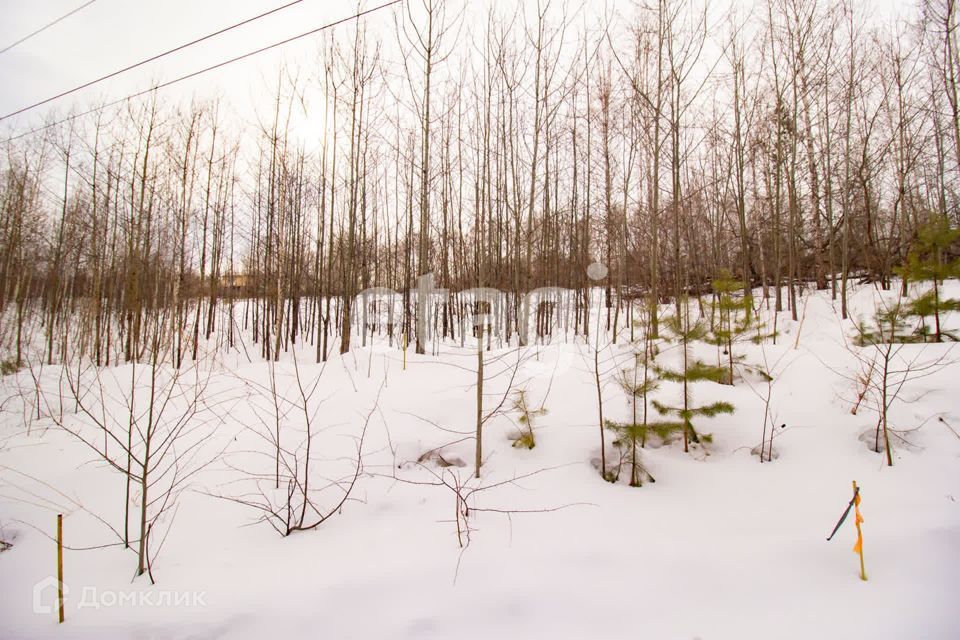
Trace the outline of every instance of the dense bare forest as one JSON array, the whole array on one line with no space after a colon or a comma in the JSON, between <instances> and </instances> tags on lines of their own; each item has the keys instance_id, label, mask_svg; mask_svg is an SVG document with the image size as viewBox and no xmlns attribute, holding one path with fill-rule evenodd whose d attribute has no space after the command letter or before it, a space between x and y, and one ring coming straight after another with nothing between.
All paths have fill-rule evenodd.
<instances>
[{"instance_id":1,"label":"dense bare forest","mask_svg":"<svg viewBox=\"0 0 960 640\"><path fill-rule=\"evenodd\" d=\"M589 296L603 295L607 331L628 331L646 309L654 336L661 321L658 303L711 294L711 281L728 271L749 291L759 286L767 307L796 314L804 287L829 289L844 311L850 282L871 281L888 287L922 227L932 220L960 225L960 59L956 0L924 0L910 22L886 23L868 16L869 2L766 0L716 15L695 0L661 0L614 7L600 19L556 1L520 9L498 7L479 17L453 1L419 0L392 7L391 29L371 29L362 19L320 35L320 56L310 68L280 68L258 123L244 125L223 116L217 102L170 103L161 90L77 117L59 117L32 131L10 130L0 159L0 302L5 370L18 369L27 361L66 362L78 356L101 365L143 360L159 352L179 366L212 349L243 347L249 357L274 359L296 342L315 346L317 362L376 333L423 353L436 339L462 342L471 313L492 310L488 339L527 341L525 295L543 286L569 289L561 304L544 299L536 309L538 327L552 317L574 335L588 333ZM450 298L427 297L416 282L429 272ZM292 123L306 118L320 126L322 140L305 140ZM479 289L503 291L504 303L488 308Z\"/></svg>"}]
</instances>

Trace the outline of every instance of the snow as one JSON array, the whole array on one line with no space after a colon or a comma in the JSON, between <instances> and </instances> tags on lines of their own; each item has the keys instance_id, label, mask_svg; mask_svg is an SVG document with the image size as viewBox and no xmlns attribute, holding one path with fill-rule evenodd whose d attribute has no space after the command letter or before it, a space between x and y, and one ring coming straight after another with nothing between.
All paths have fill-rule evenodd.
<instances>
[{"instance_id":1,"label":"snow","mask_svg":"<svg viewBox=\"0 0 960 640\"><path fill-rule=\"evenodd\" d=\"M281 394L296 397L295 370L306 381L319 376L317 434L311 461L317 481L349 475L360 429L380 394L363 442L363 471L352 500L315 530L281 537L247 507L215 496L233 496L251 481L237 469L271 473L271 447L254 433L264 401L251 384L269 385L269 366L234 352L203 365L216 406L203 454L212 462L190 479L154 568L158 584L133 576L137 557L120 548L65 552L66 623L58 627L55 613L33 613L33 586L55 573L55 514L64 513L65 544L87 548L116 541L92 513L122 530L123 478L48 418L25 420L35 400L29 372L3 378L0 399L0 537L14 544L0 555L0 638L441 638L596 637L736 639L765 638L957 638L960 628L954 609L960 590L960 436L960 401L956 362L905 387L890 416L909 444L896 441L893 467L858 438L878 419L868 406L850 414L855 360L844 345L854 330L827 292L807 292L801 324L780 313L778 344L739 345L749 364L777 363L770 404L777 423L789 425L775 439L776 460L763 464L749 451L761 442L765 384L740 380L732 387L702 382L694 390L697 403L728 399L738 410L698 424L714 441L685 455L679 442L642 451L644 462L657 481L638 488L604 482L590 461L600 456L591 346L578 343L530 348L514 384L550 411L536 422L536 447L530 451L510 446L516 427L507 414L486 422L482 479L472 480L475 409L475 351L442 344L437 355L407 355L378 343L317 366L311 346L275 365ZM618 344L603 348L605 417L627 419L630 407L609 374L633 361L623 333ZM860 581L852 516L829 544L825 539L850 499L853 479L861 486L867 582ZM453 491L428 484L438 476L473 488L470 541L464 550L458 544ZM507 385L516 349L486 352L488 371L486 409L496 407ZM424 469L414 462L425 451L459 440L443 449L444 459L466 465ZM854 312L868 315L880 293L865 285L852 297ZM945 344L906 346L932 358L952 349ZM717 348L700 344L697 356L715 362ZM317 497L324 505L336 504L338 491L331 488ZM665 384L657 397L675 401L678 386ZM111 407L123 418L122 385ZM58 370L46 367L45 384L57 384ZM79 606L95 589L100 607ZM303 435L292 414L287 438ZM129 364L115 369L117 380L129 379ZM949 282L946 294L960 297L960 283ZM663 361L670 364L678 349L665 346ZM178 596L199 598L187 606Z\"/></svg>"}]
</instances>

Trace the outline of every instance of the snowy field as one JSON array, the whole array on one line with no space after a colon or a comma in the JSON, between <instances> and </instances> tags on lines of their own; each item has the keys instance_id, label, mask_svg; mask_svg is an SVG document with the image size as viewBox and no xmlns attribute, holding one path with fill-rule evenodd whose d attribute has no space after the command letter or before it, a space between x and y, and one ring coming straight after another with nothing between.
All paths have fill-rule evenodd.
<instances>
[{"instance_id":1,"label":"snowy field","mask_svg":"<svg viewBox=\"0 0 960 640\"><path fill-rule=\"evenodd\" d=\"M730 401L737 411L698 423L713 441L684 454L682 442L652 443L641 454L656 482L637 487L603 481L596 467L601 450L592 337L568 343L486 351L485 411L496 409L508 387L525 389L530 403L549 412L535 421L535 449L512 447L518 424L508 402L485 423L481 479L473 479L477 352L443 344L436 355L418 356L379 342L317 366L311 346L271 367L236 350L183 373L203 381L204 394L182 439L161 459L159 487L176 477L175 503L155 525L152 574L133 579L137 554L117 544L124 527L125 476L67 430L99 442L96 428L69 395L70 383L86 385L85 403L103 407L102 420L123 424L131 379L145 374L126 365L104 371L96 388L87 369L67 375L56 367L4 376L0 390L0 537L13 545L0 554L0 638L608 638L695 639L798 638L947 639L960 637L960 396L960 351L946 344L904 346L900 356L920 362L944 357L952 363L906 383L890 409L893 467L875 450L876 404L867 396L854 416L858 367L852 322L843 322L827 291L803 296L799 323L781 313L777 343L737 345L747 364L770 370L769 415L778 428L770 464L750 452L761 443L768 388L762 377L747 373L732 386L700 382L693 391L696 402ZM311 501L331 516L314 528L281 537L252 502L284 503L288 487L275 488L275 406L281 406L281 444L298 469L308 460ZM626 421L631 409L612 375L635 359L623 330L616 344L600 339L604 417ZM825 539L850 499L853 480L861 485L866 582L860 581L852 515L829 544ZM56 576L56 514L63 513L66 622L58 627L50 576ZM853 317L869 316L879 292L860 286L853 297ZM676 402L679 384L664 383L654 397ZM678 347L663 343L658 361L677 363ZM699 344L696 355L716 364L717 347ZM138 521L140 497L133 486L130 503ZM620 455L607 432L607 461ZM950 282L946 293L960 297L960 285ZM310 416L311 452L303 450ZM456 487L470 507L463 516ZM172 412L190 399L172 398Z\"/></svg>"}]
</instances>

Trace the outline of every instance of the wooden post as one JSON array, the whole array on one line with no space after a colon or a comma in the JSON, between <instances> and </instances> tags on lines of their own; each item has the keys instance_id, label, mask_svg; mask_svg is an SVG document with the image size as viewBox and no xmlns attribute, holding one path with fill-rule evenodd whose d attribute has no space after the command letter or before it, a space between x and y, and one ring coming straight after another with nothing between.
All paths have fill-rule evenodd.
<instances>
[{"instance_id":1,"label":"wooden post","mask_svg":"<svg viewBox=\"0 0 960 640\"><path fill-rule=\"evenodd\" d=\"M406 371L406 363L407 341L407 335L404 331L402 340L403 360L403 365L402 370Z\"/></svg>"},{"instance_id":2,"label":"wooden post","mask_svg":"<svg viewBox=\"0 0 960 640\"><path fill-rule=\"evenodd\" d=\"M63 585L63 541L62 514L58 514L57 519L57 561L58 583L58 601L59 623L64 623L64 608Z\"/></svg>"}]
</instances>

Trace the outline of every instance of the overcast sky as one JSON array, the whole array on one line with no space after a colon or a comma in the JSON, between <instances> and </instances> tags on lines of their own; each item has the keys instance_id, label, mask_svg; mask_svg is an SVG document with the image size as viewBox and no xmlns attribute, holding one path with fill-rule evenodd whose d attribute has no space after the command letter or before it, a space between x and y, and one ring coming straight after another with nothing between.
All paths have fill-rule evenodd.
<instances>
[{"instance_id":1,"label":"overcast sky","mask_svg":"<svg viewBox=\"0 0 960 640\"><path fill-rule=\"evenodd\" d=\"M0 56L0 115L7 113L180 44L281 5L286 0L99 0L90 6ZM111 100L207 66L355 13L353 3L324 0L305 0L300 4L57 102L55 107L61 113L74 103L87 105L100 99ZM219 95L243 113L263 94L282 60L299 61L314 59L321 36L314 36L213 72L164 91L165 96L199 95L206 98ZM0 49L82 4L86 0L0 0ZM43 113L43 107L26 120L18 118L15 126L33 125ZM390 20L390 13L385 10L380 20Z\"/></svg>"},{"instance_id":2,"label":"overcast sky","mask_svg":"<svg viewBox=\"0 0 960 640\"><path fill-rule=\"evenodd\" d=\"M284 4L286 0L96 0L93 4L24 43L0 55L0 116L79 84L228 25ZM74 104L87 106L100 100L111 100L273 42L355 13L355 3L329 0L304 0L301 4L50 105L61 114ZM296 63L315 59L321 36L316 35L166 90L164 95L174 99L193 94L203 98L219 96L242 118L252 118L252 105L262 104L282 59ZM0 0L0 49L83 4L86 0ZM39 122L48 106L25 116L0 123L0 133L22 130ZM915 0L876 0L877 10L886 15L910 12ZM372 21L381 26L392 22L389 9ZM587 11L601 12L601 3L586 2ZM366 6L375 6L384 0L370 0Z\"/></svg>"}]
</instances>

